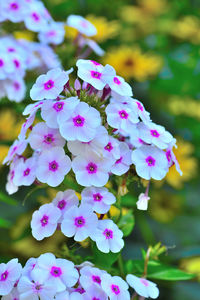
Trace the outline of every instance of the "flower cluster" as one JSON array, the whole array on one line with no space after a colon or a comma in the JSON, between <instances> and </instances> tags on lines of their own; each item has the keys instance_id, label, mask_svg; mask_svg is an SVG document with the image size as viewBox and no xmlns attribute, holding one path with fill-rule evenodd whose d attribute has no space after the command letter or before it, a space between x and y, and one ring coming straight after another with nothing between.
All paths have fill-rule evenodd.
<instances>
[{"instance_id":1,"label":"flower cluster","mask_svg":"<svg viewBox=\"0 0 200 300\"><path fill-rule=\"evenodd\" d=\"M57 258L51 253L45 253L36 258L31 258L28 260L23 268L17 259L13 259L6 264L4 263L0 263L0 295L3 296L1 300L15 299L32 300L47 299L64 300L62 299L71 300L130 300L130 294L128 290L128 284L135 289L136 293L144 297L150 297L154 299L158 297L159 291L156 284L143 278L139 278L129 273L126 278L127 282L118 276L112 276L105 271L95 267L93 264L87 261L79 265L75 265L69 260L61 258Z\"/></svg>"}]
</instances>

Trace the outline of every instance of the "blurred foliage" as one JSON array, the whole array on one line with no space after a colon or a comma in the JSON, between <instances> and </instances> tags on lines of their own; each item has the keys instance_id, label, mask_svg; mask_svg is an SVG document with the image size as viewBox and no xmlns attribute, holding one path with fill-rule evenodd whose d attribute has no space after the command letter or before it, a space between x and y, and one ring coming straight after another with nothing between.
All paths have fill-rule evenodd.
<instances>
[{"instance_id":1,"label":"blurred foliage","mask_svg":"<svg viewBox=\"0 0 200 300\"><path fill-rule=\"evenodd\" d=\"M179 147L175 151L183 173L181 178L173 166L163 182L153 182L150 187L150 202L148 212L137 211L136 207L137 195L145 190L145 182L129 182L128 177L125 185L118 182L115 186L109 186L115 193L117 184L122 196L117 199L125 207L121 214L118 207L113 206L110 212L110 217L117 221L125 236L128 236L122 257L118 254L102 255L94 245L87 240L80 244L74 244L66 243L66 238L58 232L52 237L41 242L37 242L32 238L30 230L30 222L32 213L42 203L50 202L55 195L55 189L47 189L42 186L38 189L28 187L22 188L14 195L8 196L5 191L5 183L8 170L4 165L0 167L1 180L0 185L0 253L2 261L18 256L23 263L30 256L36 256L43 252L51 251L57 254L74 259L78 264L82 261L81 257L85 259L92 259L97 266L111 270L114 275L119 268L122 276L128 272L133 272L140 277L143 273L147 251L143 249L150 249L150 256L147 267L147 278L167 281L158 281L161 288L161 299L182 300L198 300L200 293L200 288L198 282L200 278L200 235L199 225L200 205L199 200L200 188L198 175L199 171L200 145L200 101L200 47L200 0L106 0L73 0L43 0L55 20L65 21L69 14L79 14L86 17L97 26L98 32L95 40L101 44L106 53L101 60L114 66L119 74L132 83L135 97L142 101L150 112L154 121L165 126L177 137ZM5 99L0 102L0 162L6 154L8 148L16 137L23 120L21 114L26 104L30 103L28 95L26 100L20 104L14 104ZM75 33L66 28L66 39L65 44L55 49L61 59L64 68L70 67L75 63L74 48L71 41ZM22 37L29 39L34 39L34 35L10 24L10 32L15 31L15 38ZM29 90L37 75L30 73L27 78ZM67 179L66 185L80 192L79 188ZM187 282L181 281L190 278L194 280ZM182 280L178 283L168 281ZM162 244L155 244L158 240ZM189 275L183 271L196 275ZM184 271L178 270L178 266ZM93 54L92 58L97 59Z\"/></svg>"}]
</instances>

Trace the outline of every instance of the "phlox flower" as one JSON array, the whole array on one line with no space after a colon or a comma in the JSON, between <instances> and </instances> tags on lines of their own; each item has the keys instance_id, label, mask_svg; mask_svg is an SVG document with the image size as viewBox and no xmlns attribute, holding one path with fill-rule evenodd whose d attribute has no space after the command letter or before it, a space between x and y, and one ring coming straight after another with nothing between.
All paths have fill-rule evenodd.
<instances>
[{"instance_id":1,"label":"phlox flower","mask_svg":"<svg viewBox=\"0 0 200 300\"><path fill-rule=\"evenodd\" d=\"M106 274L107 272L94 267L88 266L84 266L80 271L80 278L79 280L82 287L87 291L90 287L95 286L99 288L101 288L101 282L103 274Z\"/></svg>"},{"instance_id":2,"label":"phlox flower","mask_svg":"<svg viewBox=\"0 0 200 300\"><path fill-rule=\"evenodd\" d=\"M61 215L61 219L60 217L59 222L63 220L63 217L65 213L70 207L74 206L78 206L79 202L79 200L74 190L69 189L62 192L58 192L52 202L56 207L60 209Z\"/></svg>"},{"instance_id":3,"label":"phlox flower","mask_svg":"<svg viewBox=\"0 0 200 300\"><path fill-rule=\"evenodd\" d=\"M148 125L145 125L145 124L141 122L138 126L139 134L142 140L147 143L150 144L152 144L156 146L161 149L166 149L168 146L173 140L173 136L167 131L166 131L164 127L153 123L153 122L148 123Z\"/></svg>"},{"instance_id":4,"label":"phlox flower","mask_svg":"<svg viewBox=\"0 0 200 300\"><path fill-rule=\"evenodd\" d=\"M80 155L78 156L73 159L72 164L72 168L75 174L77 182L81 185L86 187L90 186L94 186L99 187L104 186L107 182L109 178L109 173L111 166L112 162L108 159L100 157L100 156L93 152L88 152L83 155L84 156Z\"/></svg>"},{"instance_id":5,"label":"phlox flower","mask_svg":"<svg viewBox=\"0 0 200 300\"><path fill-rule=\"evenodd\" d=\"M90 187L83 189L83 190L81 194L81 203L87 204L91 205L94 211L98 213L103 214L107 213L110 208L111 205L116 202L116 199L114 195L108 191L108 189L104 187L99 187L101 188L95 187Z\"/></svg>"},{"instance_id":6,"label":"phlox flower","mask_svg":"<svg viewBox=\"0 0 200 300\"><path fill-rule=\"evenodd\" d=\"M45 122L39 122L41 123L37 123L33 128L28 138L29 143L32 149L37 150L44 150L49 149L56 146L64 147L65 143L65 141L61 136L58 129L53 129L48 127Z\"/></svg>"},{"instance_id":7,"label":"phlox flower","mask_svg":"<svg viewBox=\"0 0 200 300\"><path fill-rule=\"evenodd\" d=\"M56 68L49 71L45 74L39 76L34 84L31 89L30 92L31 99L36 100L50 99L54 99L59 96L59 95L63 90L64 86L69 79L68 72L69 71L63 71L59 68Z\"/></svg>"},{"instance_id":8,"label":"phlox flower","mask_svg":"<svg viewBox=\"0 0 200 300\"><path fill-rule=\"evenodd\" d=\"M100 288L96 286L91 286L91 287L87 289L85 293L83 293L83 299L86 300L108 300L108 297L106 293Z\"/></svg>"},{"instance_id":9,"label":"phlox flower","mask_svg":"<svg viewBox=\"0 0 200 300\"><path fill-rule=\"evenodd\" d=\"M135 99L131 99L132 101L132 106L133 104L135 109L136 107L138 115L142 121L146 124L149 124L147 123L151 122L150 115L150 113L145 110L144 106L139 100Z\"/></svg>"},{"instance_id":10,"label":"phlox flower","mask_svg":"<svg viewBox=\"0 0 200 300\"><path fill-rule=\"evenodd\" d=\"M119 142L120 157L117 159L111 168L111 172L114 174L119 176L126 173L129 169L131 164L132 164L131 156L132 152L129 148L129 146L124 142Z\"/></svg>"},{"instance_id":11,"label":"phlox flower","mask_svg":"<svg viewBox=\"0 0 200 300\"><path fill-rule=\"evenodd\" d=\"M15 168L15 175L13 179L13 183L17 186L19 186L23 185L28 186L32 184L35 180L36 176L36 161L35 157L32 157L25 160L26 161L22 160L20 161Z\"/></svg>"},{"instance_id":12,"label":"phlox flower","mask_svg":"<svg viewBox=\"0 0 200 300\"><path fill-rule=\"evenodd\" d=\"M90 22L81 16L77 15L70 15L67 19L67 25L76 29L82 34L86 35L87 36L92 36L96 35L97 31L94 25Z\"/></svg>"},{"instance_id":13,"label":"phlox flower","mask_svg":"<svg viewBox=\"0 0 200 300\"><path fill-rule=\"evenodd\" d=\"M131 274L129 274L126 276L126 280L131 287L135 290L137 294L145 298L151 298L156 299L159 295L159 291L156 284L144 278L140 278L135 276Z\"/></svg>"},{"instance_id":14,"label":"phlox flower","mask_svg":"<svg viewBox=\"0 0 200 300\"><path fill-rule=\"evenodd\" d=\"M19 164L24 161L24 159L17 156L15 156L12 163L11 163L9 172L7 177L6 190L7 191L9 195L14 193L18 191L18 186L14 184L13 180L15 176L15 170L18 164Z\"/></svg>"},{"instance_id":15,"label":"phlox flower","mask_svg":"<svg viewBox=\"0 0 200 300\"><path fill-rule=\"evenodd\" d=\"M62 122L60 122L60 132L61 134L66 140L71 141L78 140L82 142L88 142L92 140L95 136L97 132L97 128L101 125L101 119L100 114L95 108L91 107L86 103L84 102L80 102L76 107L75 111L74 111L68 119Z\"/></svg>"},{"instance_id":16,"label":"phlox flower","mask_svg":"<svg viewBox=\"0 0 200 300\"><path fill-rule=\"evenodd\" d=\"M38 36L40 41L45 44L51 44L56 45L61 44L64 40L65 33L64 24L61 22L51 22L48 26L44 26L41 30Z\"/></svg>"},{"instance_id":17,"label":"phlox flower","mask_svg":"<svg viewBox=\"0 0 200 300\"><path fill-rule=\"evenodd\" d=\"M25 115L29 115L37 112L38 109L42 109L41 108L45 102L49 100L44 100L46 101L38 101L32 104L27 105L24 110L22 114Z\"/></svg>"},{"instance_id":18,"label":"phlox flower","mask_svg":"<svg viewBox=\"0 0 200 300\"><path fill-rule=\"evenodd\" d=\"M124 246L124 242L122 238L123 237L123 233L122 232L112 220L99 220L98 222L98 226L91 237L96 243L97 246L99 250L105 253L111 252L116 253L120 251L123 247Z\"/></svg>"},{"instance_id":19,"label":"phlox flower","mask_svg":"<svg viewBox=\"0 0 200 300\"><path fill-rule=\"evenodd\" d=\"M46 123L50 128L57 128L59 127L59 123L61 123L70 117L72 113L75 109L79 101L77 97L70 97L65 99L60 98L60 99L56 101L50 100L46 100L42 106L41 109L41 116Z\"/></svg>"},{"instance_id":20,"label":"phlox flower","mask_svg":"<svg viewBox=\"0 0 200 300\"><path fill-rule=\"evenodd\" d=\"M120 144L118 140L117 139L112 137L113 136L109 136L109 139L107 145L104 147L103 156L114 161L114 162L118 159L120 158L120 151L119 144Z\"/></svg>"},{"instance_id":21,"label":"phlox flower","mask_svg":"<svg viewBox=\"0 0 200 300\"><path fill-rule=\"evenodd\" d=\"M13 22L16 23L23 21L24 17L28 11L28 7L27 3L23 0L9 0L5 1L1 1L0 6L1 15Z\"/></svg>"},{"instance_id":22,"label":"phlox flower","mask_svg":"<svg viewBox=\"0 0 200 300\"><path fill-rule=\"evenodd\" d=\"M55 299L56 300L83 300L83 296L79 293L78 292L74 292L70 293L66 290L66 291L56 294Z\"/></svg>"},{"instance_id":23,"label":"phlox flower","mask_svg":"<svg viewBox=\"0 0 200 300\"><path fill-rule=\"evenodd\" d=\"M80 155L88 152L89 151L93 151L100 155L103 153L103 149L108 143L108 133L105 127L103 126L99 126L95 136L91 141L87 142L81 142L77 140L73 141L69 141L67 144L68 148L73 155Z\"/></svg>"},{"instance_id":24,"label":"phlox flower","mask_svg":"<svg viewBox=\"0 0 200 300\"><path fill-rule=\"evenodd\" d=\"M42 280L47 282L56 289L57 292L62 292L66 290L66 287L71 287L75 285L78 280L79 276L78 272L74 266L72 262L65 259L56 258L52 253L47 253L40 255L37 260L37 263L31 274L33 274L37 279L37 277L42 279Z\"/></svg>"},{"instance_id":25,"label":"phlox flower","mask_svg":"<svg viewBox=\"0 0 200 300\"><path fill-rule=\"evenodd\" d=\"M14 287L11 292L7 295L1 297L1 300L18 300L21 298L19 298L20 296L18 291L16 287Z\"/></svg>"},{"instance_id":26,"label":"phlox flower","mask_svg":"<svg viewBox=\"0 0 200 300\"><path fill-rule=\"evenodd\" d=\"M176 143L176 139L173 139L173 140L170 144L166 150L166 155L168 162L169 167L171 167L174 163L176 168L176 169L178 173L179 173L182 177L183 173L180 168L180 166L176 157L173 151L173 147L177 148Z\"/></svg>"},{"instance_id":27,"label":"phlox flower","mask_svg":"<svg viewBox=\"0 0 200 300\"><path fill-rule=\"evenodd\" d=\"M109 297L110 300L130 300L130 295L128 291L128 284L122 279L118 276L112 276L108 274L106 274L102 276L102 287L105 292Z\"/></svg>"},{"instance_id":28,"label":"phlox flower","mask_svg":"<svg viewBox=\"0 0 200 300\"><path fill-rule=\"evenodd\" d=\"M31 114L30 115L23 124L21 128L20 134L18 136L19 140L24 140L26 139L26 135L27 131L31 126L33 123L35 119L36 111Z\"/></svg>"},{"instance_id":29,"label":"phlox flower","mask_svg":"<svg viewBox=\"0 0 200 300\"><path fill-rule=\"evenodd\" d=\"M78 77L90 84L96 89L98 90L102 90L105 86L107 82L107 78L114 76L114 73L107 67L105 67L100 64L96 62L91 60L87 60L79 59L76 64L76 65L78 68Z\"/></svg>"},{"instance_id":30,"label":"phlox flower","mask_svg":"<svg viewBox=\"0 0 200 300\"><path fill-rule=\"evenodd\" d=\"M4 87L6 94L10 101L20 102L24 99L26 91L26 87L25 83L23 79L19 77L11 79L7 79L4 83Z\"/></svg>"},{"instance_id":31,"label":"phlox flower","mask_svg":"<svg viewBox=\"0 0 200 300\"><path fill-rule=\"evenodd\" d=\"M60 210L51 203L47 204L45 204L40 207L39 210L35 211L32 216L31 225L32 233L33 237L37 239L37 240L41 240L52 235L55 231L56 230L58 221L61 216L61 214Z\"/></svg>"},{"instance_id":32,"label":"phlox flower","mask_svg":"<svg viewBox=\"0 0 200 300\"><path fill-rule=\"evenodd\" d=\"M16 154L19 155L21 155L25 150L27 146L27 141L25 140L15 140L12 145L9 149L7 156L4 159L3 164L9 164L13 159Z\"/></svg>"},{"instance_id":33,"label":"phlox flower","mask_svg":"<svg viewBox=\"0 0 200 300\"><path fill-rule=\"evenodd\" d=\"M148 206L148 202L150 199L150 197L143 193L141 193L138 198L138 199L137 203L136 201L137 209L142 210L147 210Z\"/></svg>"},{"instance_id":34,"label":"phlox flower","mask_svg":"<svg viewBox=\"0 0 200 300\"><path fill-rule=\"evenodd\" d=\"M164 151L155 147L156 146L143 146L139 148L132 151L132 161L135 165L137 174L141 177L147 180L151 178L158 180L159 180L163 179L168 171L168 162Z\"/></svg>"},{"instance_id":35,"label":"phlox flower","mask_svg":"<svg viewBox=\"0 0 200 300\"><path fill-rule=\"evenodd\" d=\"M35 276L32 273L30 277L26 276L22 276L19 281L18 285L18 289L20 296L20 300L40 300L53 299L56 293L56 287L47 281L43 280L41 274L42 276L42 272L39 276Z\"/></svg>"},{"instance_id":36,"label":"phlox flower","mask_svg":"<svg viewBox=\"0 0 200 300\"><path fill-rule=\"evenodd\" d=\"M6 52L2 52L0 55L0 80L3 80L7 78L9 74L12 74L10 73L14 72L14 66L11 61Z\"/></svg>"},{"instance_id":37,"label":"phlox flower","mask_svg":"<svg viewBox=\"0 0 200 300\"><path fill-rule=\"evenodd\" d=\"M96 53L94 54L97 54L98 56L102 56L106 53L105 52L94 40L90 39L84 39L86 45Z\"/></svg>"},{"instance_id":38,"label":"phlox flower","mask_svg":"<svg viewBox=\"0 0 200 300\"><path fill-rule=\"evenodd\" d=\"M117 103L112 103L107 106L106 109L107 121L110 126L117 129L121 129L130 134L132 130L136 129L135 128L135 124L139 122L139 120L137 114L132 108L132 107L126 104L115 102Z\"/></svg>"},{"instance_id":39,"label":"phlox flower","mask_svg":"<svg viewBox=\"0 0 200 300\"><path fill-rule=\"evenodd\" d=\"M98 220L96 215L92 210L91 206L84 204L86 205L82 205L79 207L73 206L66 211L64 215L63 220L61 224L61 230L66 237L70 237L74 236L74 240L77 241L83 241L93 233L97 225Z\"/></svg>"},{"instance_id":40,"label":"phlox flower","mask_svg":"<svg viewBox=\"0 0 200 300\"><path fill-rule=\"evenodd\" d=\"M135 128L135 130L133 130L130 134L130 141L131 145L135 148L138 148L144 145L148 145L141 139L140 134L140 133L138 129L138 124L141 124L139 123L138 123Z\"/></svg>"},{"instance_id":41,"label":"phlox flower","mask_svg":"<svg viewBox=\"0 0 200 300\"><path fill-rule=\"evenodd\" d=\"M0 295L6 295L10 293L13 288L15 283L19 278L21 276L22 268L21 264L19 262L18 264L18 259L11 259L7 264L3 263L0 264Z\"/></svg>"},{"instance_id":42,"label":"phlox flower","mask_svg":"<svg viewBox=\"0 0 200 300\"><path fill-rule=\"evenodd\" d=\"M28 13L25 15L24 22L26 26L26 28L30 30L35 32L39 32L46 26L48 25L47 20L44 15L45 8L42 2L38 1L33 1L30 6L29 9Z\"/></svg>"},{"instance_id":43,"label":"phlox flower","mask_svg":"<svg viewBox=\"0 0 200 300\"><path fill-rule=\"evenodd\" d=\"M26 276L30 277L30 275L32 271L35 267L37 260L37 258L30 258L26 263L22 271L22 276Z\"/></svg>"},{"instance_id":44,"label":"phlox flower","mask_svg":"<svg viewBox=\"0 0 200 300\"><path fill-rule=\"evenodd\" d=\"M36 176L38 180L49 185L53 187L57 186L63 181L66 174L70 171L71 167L71 162L70 158L66 155L62 147L54 147L49 150L46 150L42 152L38 159L36 172Z\"/></svg>"}]
</instances>

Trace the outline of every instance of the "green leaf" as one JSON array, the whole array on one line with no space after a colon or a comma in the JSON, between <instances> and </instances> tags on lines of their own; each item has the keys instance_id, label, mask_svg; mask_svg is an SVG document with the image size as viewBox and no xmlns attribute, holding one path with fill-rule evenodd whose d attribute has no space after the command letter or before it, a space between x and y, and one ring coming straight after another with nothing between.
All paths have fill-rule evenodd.
<instances>
[{"instance_id":1,"label":"green leaf","mask_svg":"<svg viewBox=\"0 0 200 300\"><path fill-rule=\"evenodd\" d=\"M121 197L121 200L122 206L129 207L135 207L136 205L136 203L138 199L131 194L129 193L125 195L126 196Z\"/></svg>"},{"instance_id":2,"label":"green leaf","mask_svg":"<svg viewBox=\"0 0 200 300\"><path fill-rule=\"evenodd\" d=\"M134 227L135 221L133 213L130 210L128 213L120 218L118 225L119 227L122 231L124 235L124 236L128 236L132 231Z\"/></svg>"},{"instance_id":3,"label":"green leaf","mask_svg":"<svg viewBox=\"0 0 200 300\"><path fill-rule=\"evenodd\" d=\"M95 244L94 243L92 247L93 255L93 261L95 264L97 266L101 268L108 269L115 263L118 258L120 252L118 253L114 253L110 252L106 254L107 253L102 253L102 252L98 250Z\"/></svg>"},{"instance_id":4,"label":"green leaf","mask_svg":"<svg viewBox=\"0 0 200 300\"><path fill-rule=\"evenodd\" d=\"M0 228L10 228L11 224L11 222L9 222L9 221L2 218L0 218Z\"/></svg>"},{"instance_id":5,"label":"green leaf","mask_svg":"<svg viewBox=\"0 0 200 300\"><path fill-rule=\"evenodd\" d=\"M1 191L0 192L0 201L3 202L4 202L10 205L17 205L18 204L16 200L10 197Z\"/></svg>"}]
</instances>

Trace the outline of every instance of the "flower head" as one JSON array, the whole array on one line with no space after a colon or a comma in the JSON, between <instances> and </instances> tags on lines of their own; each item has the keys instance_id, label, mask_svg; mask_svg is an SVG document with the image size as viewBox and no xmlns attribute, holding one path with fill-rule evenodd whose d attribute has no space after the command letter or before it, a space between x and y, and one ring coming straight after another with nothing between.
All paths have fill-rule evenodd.
<instances>
[{"instance_id":1,"label":"flower head","mask_svg":"<svg viewBox=\"0 0 200 300\"><path fill-rule=\"evenodd\" d=\"M67 19L67 25L70 27L77 29L80 33L85 35L88 36L94 36L97 32L97 31L94 25L87 20L81 16L77 15L70 15Z\"/></svg>"},{"instance_id":2,"label":"flower head","mask_svg":"<svg viewBox=\"0 0 200 300\"><path fill-rule=\"evenodd\" d=\"M120 175L119 176L126 173L129 169L131 164L132 164L131 157L131 151L128 146L125 142L119 142L120 157L117 159L111 168L111 172L116 175Z\"/></svg>"},{"instance_id":3,"label":"flower head","mask_svg":"<svg viewBox=\"0 0 200 300\"><path fill-rule=\"evenodd\" d=\"M15 170L15 175L13 179L13 183L17 186L19 186L23 185L28 186L32 184L35 180L36 176L36 161L35 157L32 157L28 159L24 161L25 160L20 160L20 162L16 165Z\"/></svg>"},{"instance_id":4,"label":"flower head","mask_svg":"<svg viewBox=\"0 0 200 300\"><path fill-rule=\"evenodd\" d=\"M139 196L137 203L136 201L137 209L142 210L147 210L148 206L148 202L150 199L150 197L149 197L143 193L142 192Z\"/></svg>"},{"instance_id":5,"label":"flower head","mask_svg":"<svg viewBox=\"0 0 200 300\"><path fill-rule=\"evenodd\" d=\"M126 280L131 287L134 288L137 294L145 298L151 298L156 299L159 295L159 291L156 284L144 278L140 278L135 276L131 274L129 274L126 276Z\"/></svg>"},{"instance_id":6,"label":"flower head","mask_svg":"<svg viewBox=\"0 0 200 300\"><path fill-rule=\"evenodd\" d=\"M19 278L21 275L22 267L20 263L18 263L18 259L11 259L7 264L3 263L0 264L0 295L6 295L10 293L13 288L15 283Z\"/></svg>"},{"instance_id":7,"label":"flower head","mask_svg":"<svg viewBox=\"0 0 200 300\"><path fill-rule=\"evenodd\" d=\"M106 294L109 296L110 300L128 300L130 299L130 295L128 291L128 284L122 279L118 276L112 276L108 274L106 274L102 276L102 287Z\"/></svg>"}]
</instances>

